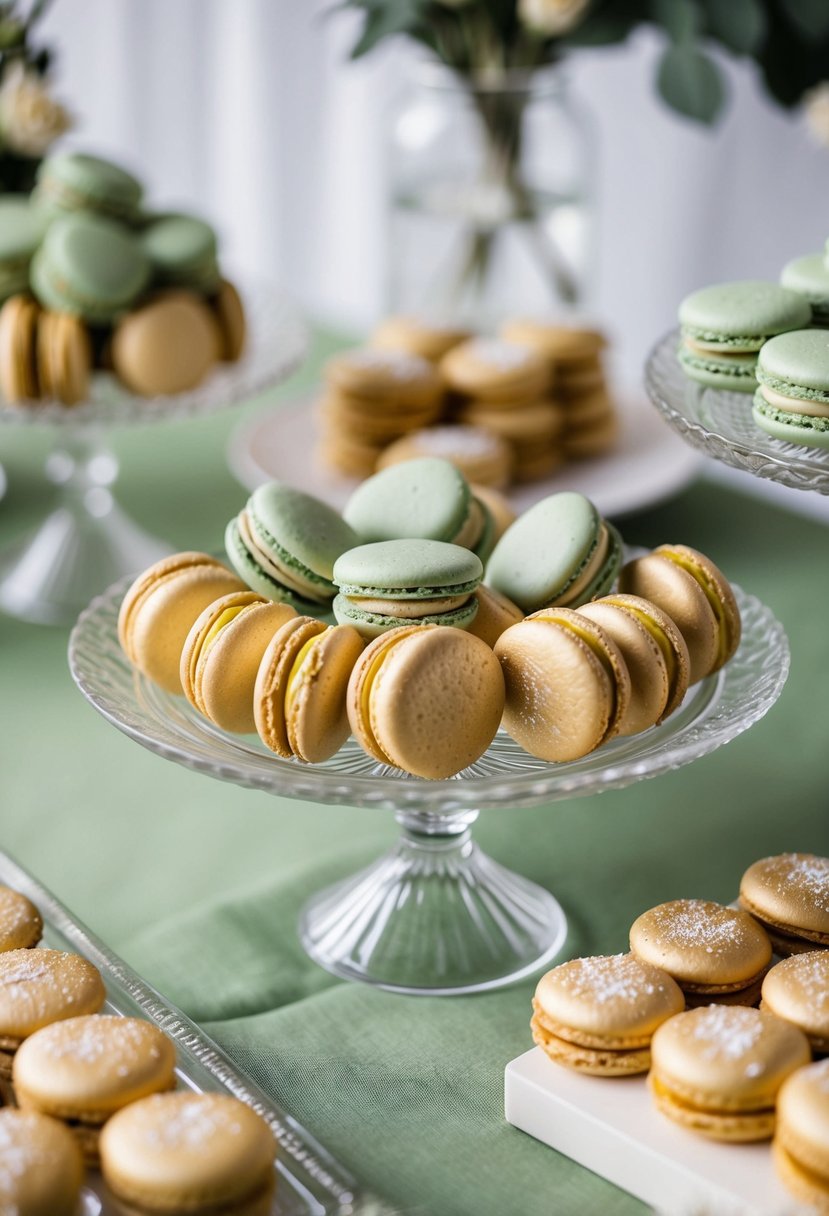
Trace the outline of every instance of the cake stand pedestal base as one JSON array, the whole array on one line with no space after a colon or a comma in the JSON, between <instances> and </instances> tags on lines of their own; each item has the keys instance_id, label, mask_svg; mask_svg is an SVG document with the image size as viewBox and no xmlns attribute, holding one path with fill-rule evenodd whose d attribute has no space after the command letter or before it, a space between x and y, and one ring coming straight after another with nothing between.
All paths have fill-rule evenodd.
<instances>
[{"instance_id":1,"label":"cake stand pedestal base","mask_svg":"<svg viewBox=\"0 0 829 1216\"><path fill-rule=\"evenodd\" d=\"M486 991L508 985L541 970L559 953L567 936L567 921L559 904L549 892L493 861L471 841L470 826L477 817L477 810L439 816L409 811L396 814L403 833L390 852L366 869L317 894L303 909L298 930L305 950L318 964L341 978L369 983L392 991L417 995L449 995Z\"/></svg>"}]
</instances>

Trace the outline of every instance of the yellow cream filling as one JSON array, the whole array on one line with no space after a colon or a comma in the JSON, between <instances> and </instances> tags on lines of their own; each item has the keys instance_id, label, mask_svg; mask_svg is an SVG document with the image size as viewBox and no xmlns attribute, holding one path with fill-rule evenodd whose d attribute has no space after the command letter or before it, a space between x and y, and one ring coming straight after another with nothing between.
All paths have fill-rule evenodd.
<instances>
[{"instance_id":1,"label":"yellow cream filling","mask_svg":"<svg viewBox=\"0 0 829 1216\"><path fill-rule=\"evenodd\" d=\"M363 725L377 749L386 759L387 763L392 763L379 743L371 728L370 700L374 682L382 667L388 654L396 644L396 639L389 644L379 649L365 673L361 689L360 706L360 713Z\"/></svg>"},{"instance_id":2,"label":"yellow cream filling","mask_svg":"<svg viewBox=\"0 0 829 1216\"><path fill-rule=\"evenodd\" d=\"M284 701L284 708L286 717L290 714L297 696L301 670L307 656L326 634L328 629L311 637L300 649L296 656L287 680Z\"/></svg>"},{"instance_id":3,"label":"yellow cream filling","mask_svg":"<svg viewBox=\"0 0 829 1216\"><path fill-rule=\"evenodd\" d=\"M788 412L797 413L817 417L829 417L829 404L823 402L790 397L780 393L765 384L761 384L760 389L762 395L770 404L778 407Z\"/></svg>"},{"instance_id":4,"label":"yellow cream filling","mask_svg":"<svg viewBox=\"0 0 829 1216\"><path fill-rule=\"evenodd\" d=\"M206 659L210 651L215 644L219 635L225 627L250 605L239 605L226 608L216 619L205 635L200 646L195 648L191 660L190 674L191 678L191 683L195 688L195 678L198 665Z\"/></svg>"},{"instance_id":5,"label":"yellow cream filling","mask_svg":"<svg viewBox=\"0 0 829 1216\"><path fill-rule=\"evenodd\" d=\"M669 682L669 686L673 691L677 676L677 663L675 653L666 634L656 622L642 611L627 604L617 605L634 615L646 629L659 648L665 661Z\"/></svg>"}]
</instances>

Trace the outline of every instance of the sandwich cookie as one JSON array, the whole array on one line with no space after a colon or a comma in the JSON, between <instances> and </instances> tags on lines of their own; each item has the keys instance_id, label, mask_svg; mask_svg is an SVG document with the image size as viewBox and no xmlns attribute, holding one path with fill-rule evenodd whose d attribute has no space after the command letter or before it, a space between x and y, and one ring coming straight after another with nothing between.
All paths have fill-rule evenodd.
<instances>
[{"instance_id":1,"label":"sandwich cookie","mask_svg":"<svg viewBox=\"0 0 829 1216\"><path fill-rule=\"evenodd\" d=\"M619 589L653 602L671 618L683 636L689 652L691 685L718 670L735 654L741 636L741 623L739 609L728 580L709 558L688 546L680 545L661 545L650 554L627 563L619 574Z\"/></svg>"},{"instance_id":2,"label":"sandwich cookie","mask_svg":"<svg viewBox=\"0 0 829 1216\"><path fill-rule=\"evenodd\" d=\"M197 216L177 213L171 213L155 217L140 233L141 244L151 264L154 281L164 286L187 288L202 295L211 295L219 288L220 276L217 259L217 241L215 232L209 224Z\"/></svg>"},{"instance_id":3,"label":"sandwich cookie","mask_svg":"<svg viewBox=\"0 0 829 1216\"><path fill-rule=\"evenodd\" d=\"M786 331L804 328L811 321L811 308L804 296L785 287L758 280L725 283L704 288L686 297L680 306L681 341L678 354L681 366L688 376L707 386L751 393L756 387L755 371L758 351L769 338Z\"/></svg>"},{"instance_id":4,"label":"sandwich cookie","mask_svg":"<svg viewBox=\"0 0 829 1216\"><path fill-rule=\"evenodd\" d=\"M44 1027L28 1037L14 1056L13 1081L18 1107L65 1121L77 1138L87 1164L97 1165L100 1129L109 1117L122 1107L151 1094L175 1088L175 1052L172 1042L158 1027L140 1018L94 1015L73 1018Z\"/></svg>"},{"instance_id":5,"label":"sandwich cookie","mask_svg":"<svg viewBox=\"0 0 829 1216\"><path fill-rule=\"evenodd\" d=\"M192 705L217 726L231 733L253 733L256 729L253 705L253 696L258 670L265 651L277 630L296 614L289 604L264 599L253 592L246 590L231 593L211 603L195 621L183 644L180 660L180 682L185 695Z\"/></svg>"},{"instance_id":6,"label":"sandwich cookie","mask_svg":"<svg viewBox=\"0 0 829 1216\"><path fill-rule=\"evenodd\" d=\"M334 566L333 578L340 590L332 607L338 623L352 625L366 638L373 638L390 628L428 623L466 628L477 613L477 602L474 596L483 572L481 561L474 553L458 545L423 539L400 539L372 543L353 548L338 558Z\"/></svg>"},{"instance_id":7,"label":"sandwich cookie","mask_svg":"<svg viewBox=\"0 0 829 1216\"><path fill-rule=\"evenodd\" d=\"M473 495L462 473L448 461L437 458L424 458L389 467L363 482L350 498L343 512L344 520L364 542L411 538L418 538L449 542L469 549L485 560L492 548L495 525L488 508Z\"/></svg>"},{"instance_id":8,"label":"sandwich cookie","mask_svg":"<svg viewBox=\"0 0 829 1216\"><path fill-rule=\"evenodd\" d=\"M614 527L603 520L590 500L575 492L562 492L543 499L521 515L499 541L487 565L486 582L529 613L549 606L574 608L609 592L623 559L621 538Z\"/></svg>"},{"instance_id":9,"label":"sandwich cookie","mask_svg":"<svg viewBox=\"0 0 829 1216\"><path fill-rule=\"evenodd\" d=\"M12 950L27 949L36 946L41 939L43 927L42 917L33 903L22 894L6 886L0 886L0 954Z\"/></svg>"},{"instance_id":10,"label":"sandwich cookie","mask_svg":"<svg viewBox=\"0 0 829 1216\"><path fill-rule=\"evenodd\" d=\"M498 730L504 702L504 687L501 669L490 648L478 638L457 629L426 625L412 625L391 630L374 639L356 662L347 690L347 712L353 733L366 752L379 762L427 779L449 778L474 763L486 750Z\"/></svg>"},{"instance_id":11,"label":"sandwich cookie","mask_svg":"<svg viewBox=\"0 0 829 1216\"><path fill-rule=\"evenodd\" d=\"M751 1006L758 1002L762 983L771 959L771 945L766 934L748 914L710 901L682 899L661 904L640 915L630 929L630 947L636 956L667 971L681 987L689 1006L716 1003Z\"/></svg>"},{"instance_id":12,"label":"sandwich cookie","mask_svg":"<svg viewBox=\"0 0 829 1216\"><path fill-rule=\"evenodd\" d=\"M31 262L31 284L33 293L45 308L77 315L93 325L111 324L121 312L129 309L147 285L150 277L150 264L138 242L130 231L114 221L88 213L78 213L54 221L49 228L42 244Z\"/></svg>"},{"instance_id":13,"label":"sandwich cookie","mask_svg":"<svg viewBox=\"0 0 829 1216\"><path fill-rule=\"evenodd\" d=\"M370 343L372 347L397 350L424 358L433 363L438 363L450 349L471 337L470 331L451 325L444 325L435 320L408 316L393 316L384 320L372 333Z\"/></svg>"},{"instance_id":14,"label":"sandwich cookie","mask_svg":"<svg viewBox=\"0 0 829 1216\"><path fill-rule=\"evenodd\" d=\"M510 446L513 455L512 478L518 483L532 480L551 471L564 460L560 439L564 428L564 413L554 401L541 400L525 404L493 406L492 402L470 402L458 408L457 417L462 424L483 428L499 436Z\"/></svg>"},{"instance_id":15,"label":"sandwich cookie","mask_svg":"<svg viewBox=\"0 0 829 1216\"><path fill-rule=\"evenodd\" d=\"M320 500L279 482L271 482L257 488L243 510L226 526L225 541L228 556L240 576L258 594L274 600L288 602L301 611L327 609L336 592L333 576L334 564L341 554L359 544L359 538L337 512Z\"/></svg>"},{"instance_id":16,"label":"sandwich cookie","mask_svg":"<svg viewBox=\"0 0 829 1216\"><path fill-rule=\"evenodd\" d=\"M210 301L219 328L220 340L219 358L226 362L237 362L244 351L246 342L247 328L243 302L237 289L229 280L221 279Z\"/></svg>"},{"instance_id":17,"label":"sandwich cookie","mask_svg":"<svg viewBox=\"0 0 829 1216\"><path fill-rule=\"evenodd\" d=\"M670 618L654 605L638 597L617 594L605 597L580 607L577 611L601 626L617 644L629 673L631 682L631 694L626 713L620 725L619 734L623 736L637 733L662 721L681 703L688 688L690 665L687 647L681 634Z\"/></svg>"},{"instance_id":18,"label":"sandwich cookie","mask_svg":"<svg viewBox=\"0 0 829 1216\"><path fill-rule=\"evenodd\" d=\"M127 223L136 222L143 191L140 182L122 167L100 157L75 152L56 154L45 159L38 170L37 183L32 197L34 202L49 214L79 211L98 212L105 216Z\"/></svg>"},{"instance_id":19,"label":"sandwich cookie","mask_svg":"<svg viewBox=\"0 0 829 1216\"><path fill-rule=\"evenodd\" d=\"M92 343L85 323L78 317L68 313L44 311L40 312L37 320L36 359L40 396L70 406L88 399L93 361Z\"/></svg>"},{"instance_id":20,"label":"sandwich cookie","mask_svg":"<svg viewBox=\"0 0 829 1216\"><path fill-rule=\"evenodd\" d=\"M788 1076L811 1061L807 1037L795 1027L767 1013L745 1007L716 1004L678 1014L657 1030L651 1043L652 1065L648 1080L658 1111L684 1127L717 1140L736 1142L768 1139L774 1131L776 1094Z\"/></svg>"},{"instance_id":21,"label":"sandwich cookie","mask_svg":"<svg viewBox=\"0 0 829 1216\"><path fill-rule=\"evenodd\" d=\"M553 376L560 368L575 375L585 369L592 371L599 356L608 343L604 334L595 329L579 326L563 326L554 322L527 318L519 318L505 322L501 327L500 335L505 341L525 346L535 351L549 362Z\"/></svg>"},{"instance_id":22,"label":"sandwich cookie","mask_svg":"<svg viewBox=\"0 0 829 1216\"><path fill-rule=\"evenodd\" d=\"M204 609L222 596L246 590L246 585L217 560L206 554L194 551L186 551L160 560L141 574L126 593L118 616L118 639L123 650L133 665L146 676L170 692L181 694L180 664L182 647L192 626Z\"/></svg>"},{"instance_id":23,"label":"sandwich cookie","mask_svg":"<svg viewBox=\"0 0 829 1216\"><path fill-rule=\"evenodd\" d=\"M478 610L467 631L480 638L493 648L499 637L510 627L523 619L524 615L520 608L494 589L482 584L474 592Z\"/></svg>"},{"instance_id":24,"label":"sandwich cookie","mask_svg":"<svg viewBox=\"0 0 829 1216\"><path fill-rule=\"evenodd\" d=\"M0 303L17 293L27 293L29 282L29 266L32 257L42 240L47 227L46 217L23 196L3 193L0 197Z\"/></svg>"},{"instance_id":25,"label":"sandwich cookie","mask_svg":"<svg viewBox=\"0 0 829 1216\"><path fill-rule=\"evenodd\" d=\"M77 1216L84 1173L80 1149L71 1133L59 1122L34 1112L6 1108L0 1111L0 1212L13 1216Z\"/></svg>"},{"instance_id":26,"label":"sandwich cookie","mask_svg":"<svg viewBox=\"0 0 829 1216\"><path fill-rule=\"evenodd\" d=\"M514 402L541 397L548 384L549 374L545 360L534 351L524 346L497 338L477 337L454 347L441 361L441 374L452 392L481 401L501 401Z\"/></svg>"},{"instance_id":27,"label":"sandwich cookie","mask_svg":"<svg viewBox=\"0 0 829 1216\"><path fill-rule=\"evenodd\" d=\"M811 329L784 334L765 345L758 361L757 376L759 387L754 397L753 416L758 427L775 438L796 444L829 449L829 333L824 329Z\"/></svg>"},{"instance_id":28,"label":"sandwich cookie","mask_svg":"<svg viewBox=\"0 0 829 1216\"><path fill-rule=\"evenodd\" d=\"M759 860L749 867L741 879L739 901L741 906L759 921L770 937L776 954L783 956L829 947L829 859L809 853L788 853Z\"/></svg>"},{"instance_id":29,"label":"sandwich cookie","mask_svg":"<svg viewBox=\"0 0 829 1216\"><path fill-rule=\"evenodd\" d=\"M422 458L439 458L451 462L469 482L500 489L507 485L511 476L513 456L509 444L487 428L464 425L444 425L415 430L388 446L378 458L377 465L380 470L405 461Z\"/></svg>"},{"instance_id":30,"label":"sandwich cookie","mask_svg":"<svg viewBox=\"0 0 829 1216\"><path fill-rule=\"evenodd\" d=\"M79 955L46 949L15 949L0 954L0 1078L11 1078L13 1057L26 1038L43 1027L65 1019L99 1011L105 1000L104 984L96 967Z\"/></svg>"},{"instance_id":31,"label":"sandwich cookie","mask_svg":"<svg viewBox=\"0 0 829 1216\"><path fill-rule=\"evenodd\" d=\"M778 1096L777 1118L773 1148L773 1156L777 1172L791 1193L808 1206L813 1216L825 1216L829 1211L829 1060L822 1060L799 1070L785 1081Z\"/></svg>"},{"instance_id":32,"label":"sandwich cookie","mask_svg":"<svg viewBox=\"0 0 829 1216\"><path fill-rule=\"evenodd\" d=\"M795 1025L805 1033L814 1053L829 1054L829 951L815 950L791 956L779 962L769 970L763 982L761 1008Z\"/></svg>"},{"instance_id":33,"label":"sandwich cookie","mask_svg":"<svg viewBox=\"0 0 829 1216\"><path fill-rule=\"evenodd\" d=\"M134 392L144 396L163 396L187 391L199 384L220 356L222 341L214 313L205 301L193 292L177 289L163 292L146 304L123 317L116 326L112 341L111 356L114 369L121 380Z\"/></svg>"},{"instance_id":34,"label":"sandwich cookie","mask_svg":"<svg viewBox=\"0 0 829 1216\"><path fill-rule=\"evenodd\" d=\"M493 650L503 669L506 692L503 728L528 753L546 761L578 760L618 734L627 711L631 693L630 678L620 650L608 634L593 621L572 610L550 608L534 614L503 632Z\"/></svg>"},{"instance_id":35,"label":"sandwich cookie","mask_svg":"<svg viewBox=\"0 0 829 1216\"><path fill-rule=\"evenodd\" d=\"M14 404L35 401L40 397L40 386L37 363L37 340L38 326L41 309L30 295L22 294L8 298L0 309L0 389L6 402Z\"/></svg>"},{"instance_id":36,"label":"sandwich cookie","mask_svg":"<svg viewBox=\"0 0 829 1216\"><path fill-rule=\"evenodd\" d=\"M324 377L328 386L352 399L373 402L380 408L390 405L437 408L442 398L443 385L438 373L429 361L419 356L396 350L367 347L348 351L329 360L324 369Z\"/></svg>"},{"instance_id":37,"label":"sandwich cookie","mask_svg":"<svg viewBox=\"0 0 829 1216\"><path fill-rule=\"evenodd\" d=\"M265 1120L237 1098L225 1094L183 1092L153 1095L135 1102L117 1113L106 1123L100 1141L101 1167L105 1181L116 1199L141 1213L161 1213L172 1216L239 1212L245 1216L266 1216L270 1213L275 1179L274 1163L276 1152L274 1136Z\"/></svg>"},{"instance_id":38,"label":"sandwich cookie","mask_svg":"<svg viewBox=\"0 0 829 1216\"><path fill-rule=\"evenodd\" d=\"M329 627L312 618L300 616L288 621L276 631L262 658L254 689L253 703L256 728L266 746L283 758L295 757L306 762L319 763L333 756L349 736L350 728L346 711L346 691L353 668L365 645L364 638L349 625Z\"/></svg>"},{"instance_id":39,"label":"sandwich cookie","mask_svg":"<svg viewBox=\"0 0 829 1216\"><path fill-rule=\"evenodd\" d=\"M531 1024L533 1041L555 1062L582 1073L600 1076L629 1076L648 1071L650 1064L650 1043L655 1030L666 1020L684 1009L684 997L674 980L663 971L628 954L573 959L551 970L541 978L535 991Z\"/></svg>"},{"instance_id":40,"label":"sandwich cookie","mask_svg":"<svg viewBox=\"0 0 829 1216\"><path fill-rule=\"evenodd\" d=\"M810 304L812 312L812 325L829 325L829 270L823 252L810 254L793 259L785 265L780 277L781 285L804 296Z\"/></svg>"}]
</instances>

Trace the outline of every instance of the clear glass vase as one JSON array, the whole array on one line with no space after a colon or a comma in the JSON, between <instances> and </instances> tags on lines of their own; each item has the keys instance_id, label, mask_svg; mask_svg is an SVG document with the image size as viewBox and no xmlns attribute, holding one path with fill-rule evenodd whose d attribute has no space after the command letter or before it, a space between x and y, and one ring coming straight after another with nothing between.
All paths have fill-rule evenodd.
<instances>
[{"instance_id":1,"label":"clear glass vase","mask_svg":"<svg viewBox=\"0 0 829 1216\"><path fill-rule=\"evenodd\" d=\"M589 307L593 277L594 223L592 200L593 159L591 125L586 114L570 100L562 67L502 73L493 82L478 83L433 63L415 64L411 84L390 121L388 146L389 210L386 300L390 311L456 321L480 328L492 327L506 316L571 314Z\"/></svg>"}]
</instances>

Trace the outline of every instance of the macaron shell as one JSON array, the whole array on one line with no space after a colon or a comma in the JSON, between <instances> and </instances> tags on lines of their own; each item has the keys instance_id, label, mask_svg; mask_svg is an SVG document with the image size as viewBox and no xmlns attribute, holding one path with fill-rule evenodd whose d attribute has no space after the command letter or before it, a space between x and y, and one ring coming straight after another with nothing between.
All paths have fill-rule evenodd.
<instances>
[{"instance_id":1,"label":"macaron shell","mask_svg":"<svg viewBox=\"0 0 829 1216\"><path fill-rule=\"evenodd\" d=\"M208 306L194 293L182 291L169 291L158 296L145 306L126 315L119 323L113 336L112 357L114 368L120 379L135 392L144 396L169 395L186 391L198 385L220 356L221 340L216 321Z\"/></svg>"},{"instance_id":2,"label":"macaron shell","mask_svg":"<svg viewBox=\"0 0 829 1216\"><path fill-rule=\"evenodd\" d=\"M330 627L311 652L301 669L294 702L287 718L288 735L293 752L299 759L312 763L321 763L335 754L351 734L346 709L346 691L352 670L366 643L356 630L348 626Z\"/></svg>"},{"instance_id":3,"label":"macaron shell","mask_svg":"<svg viewBox=\"0 0 829 1216\"><path fill-rule=\"evenodd\" d=\"M678 349L679 361L686 375L704 385L729 391L754 392L757 386L756 370L757 366L756 354L732 355L726 358L718 358L711 352L702 353L688 348L683 342Z\"/></svg>"},{"instance_id":4,"label":"macaron shell","mask_svg":"<svg viewBox=\"0 0 829 1216\"><path fill-rule=\"evenodd\" d=\"M665 1086L653 1069L653 1052L651 1052L651 1071L648 1078L648 1083L656 1108L659 1112L686 1129L719 1141L739 1143L746 1143L768 1139L772 1136L775 1125L775 1113L773 1108L744 1112L724 1112L698 1108L684 1101Z\"/></svg>"},{"instance_id":5,"label":"macaron shell","mask_svg":"<svg viewBox=\"0 0 829 1216\"><path fill-rule=\"evenodd\" d=\"M526 345L554 362L578 362L595 358L607 344L605 336L597 330L575 326L563 326L555 323L529 318L517 318L505 322L500 329L500 336L506 341Z\"/></svg>"},{"instance_id":6,"label":"macaron shell","mask_svg":"<svg viewBox=\"0 0 829 1216\"><path fill-rule=\"evenodd\" d=\"M660 721L669 716L683 700L689 687L690 663L687 645L682 635L672 619L655 604L638 596L617 592L605 597L605 602L611 604L636 617L649 631L661 649L668 673L669 683L668 697Z\"/></svg>"},{"instance_id":7,"label":"macaron shell","mask_svg":"<svg viewBox=\"0 0 829 1216\"><path fill-rule=\"evenodd\" d=\"M540 395L547 386L549 375L547 361L535 351L525 346L495 338L477 337L453 347L441 362L441 372L451 390L482 399L500 399L514 397Z\"/></svg>"},{"instance_id":8,"label":"macaron shell","mask_svg":"<svg viewBox=\"0 0 829 1216\"><path fill-rule=\"evenodd\" d=\"M802 1165L784 1147L778 1131L772 1145L772 1158L778 1175L792 1194L808 1206L809 1216L826 1216L829 1212L829 1179L824 1172L818 1173Z\"/></svg>"},{"instance_id":9,"label":"macaron shell","mask_svg":"<svg viewBox=\"0 0 829 1216\"><path fill-rule=\"evenodd\" d=\"M474 592L474 597L477 602L477 612L470 624L466 627L468 632L479 638L493 648L499 638L508 628L522 620L524 615L520 608L494 589L483 584Z\"/></svg>"},{"instance_id":10,"label":"macaron shell","mask_svg":"<svg viewBox=\"0 0 829 1216\"><path fill-rule=\"evenodd\" d=\"M386 652L405 636L414 633L417 629L433 627L427 624L403 626L388 630L380 634L371 641L356 661L349 679L346 694L346 710L351 730L365 751L382 764L391 764L390 759L381 749L371 730L370 717L367 712L368 704L366 686L381 663Z\"/></svg>"},{"instance_id":11,"label":"macaron shell","mask_svg":"<svg viewBox=\"0 0 829 1216\"><path fill-rule=\"evenodd\" d=\"M669 615L679 629L687 646L689 658L689 683L694 684L710 673L717 662L719 632L715 615L704 592L697 581L689 572L666 557L650 554L633 560L622 567L619 577L619 589L653 602Z\"/></svg>"},{"instance_id":12,"label":"macaron shell","mask_svg":"<svg viewBox=\"0 0 829 1216\"><path fill-rule=\"evenodd\" d=\"M84 1173L80 1150L71 1132L61 1123L35 1112L25 1112L9 1107L0 1110L0 1211L11 1216L76 1216ZM11 1169L3 1168L10 1160L16 1164Z\"/></svg>"},{"instance_id":13,"label":"macaron shell","mask_svg":"<svg viewBox=\"0 0 829 1216\"><path fill-rule=\"evenodd\" d=\"M146 287L150 273L150 265L138 242L129 230L115 221L87 212L77 212L55 220L50 226L43 243L33 257L31 267L31 289L42 305L58 312L69 312L84 318L93 324L108 324L123 310L129 307Z\"/></svg>"},{"instance_id":14,"label":"macaron shell","mask_svg":"<svg viewBox=\"0 0 829 1216\"><path fill-rule=\"evenodd\" d=\"M268 547L275 545L288 565L293 561L320 579L323 594L328 593L335 563L341 554L360 543L357 535L335 510L317 498L276 481L259 487L250 498L247 509L257 537Z\"/></svg>"},{"instance_id":15,"label":"macaron shell","mask_svg":"<svg viewBox=\"0 0 829 1216\"><path fill-rule=\"evenodd\" d=\"M33 903L20 893L8 887L0 885L0 953L11 950L31 948L38 944L42 935L43 923L40 913Z\"/></svg>"},{"instance_id":16,"label":"macaron shell","mask_svg":"<svg viewBox=\"0 0 829 1216\"><path fill-rule=\"evenodd\" d=\"M817 400L829 393L829 334L823 329L807 329L803 328L771 339L764 347L758 360L758 380L789 395L808 399L813 395Z\"/></svg>"},{"instance_id":17,"label":"macaron shell","mask_svg":"<svg viewBox=\"0 0 829 1216\"><path fill-rule=\"evenodd\" d=\"M690 899L679 899L660 904L637 917L630 929L630 947L636 956L668 972L680 985L712 992L745 986L757 978L771 960L771 946L765 933L748 914L710 901Z\"/></svg>"},{"instance_id":18,"label":"macaron shell","mask_svg":"<svg viewBox=\"0 0 829 1216\"><path fill-rule=\"evenodd\" d=\"M717 619L719 638L719 653L713 671L717 670L729 660L737 650L741 636L741 619L738 605L729 582L712 560L705 555L687 545L660 545L654 551L656 555L667 557L689 571L703 589Z\"/></svg>"},{"instance_id":19,"label":"macaron shell","mask_svg":"<svg viewBox=\"0 0 829 1216\"><path fill-rule=\"evenodd\" d=\"M346 352L329 360L325 368L325 382L336 389L361 397L389 399L411 405L432 405L440 399L443 393L443 384L437 371L427 359L398 350L367 347Z\"/></svg>"},{"instance_id":20,"label":"macaron shell","mask_svg":"<svg viewBox=\"0 0 829 1216\"><path fill-rule=\"evenodd\" d=\"M502 493L490 486L472 483L471 489L475 497L485 505L489 511L494 523L494 530L493 545L497 542L511 524L515 522L517 515L508 500Z\"/></svg>"},{"instance_id":21,"label":"macaron shell","mask_svg":"<svg viewBox=\"0 0 829 1216\"><path fill-rule=\"evenodd\" d=\"M94 965L79 955L55 950L39 949L13 950L0 954L0 1039L23 1039L42 1027L66 1018L98 1012L104 1003L106 993L100 973Z\"/></svg>"},{"instance_id":22,"label":"macaron shell","mask_svg":"<svg viewBox=\"0 0 829 1216\"><path fill-rule=\"evenodd\" d=\"M807 1035L814 1051L829 1052L829 950L815 950L795 955L778 962L766 974L762 988L762 1008L799 1027ZM827 1139L827 1154L829 1158L829 1139Z\"/></svg>"},{"instance_id":23,"label":"macaron shell","mask_svg":"<svg viewBox=\"0 0 829 1216\"><path fill-rule=\"evenodd\" d=\"M357 546L342 554L334 564L333 578L343 595L373 598L404 599L429 599L444 595L472 594L484 573L482 563L476 555L458 545L426 539L400 539Z\"/></svg>"},{"instance_id":24,"label":"macaron shell","mask_svg":"<svg viewBox=\"0 0 829 1216\"><path fill-rule=\"evenodd\" d=\"M35 400L39 397L36 361L36 335L40 307L30 295L20 294L7 299L0 310L0 388L6 401L12 403Z\"/></svg>"},{"instance_id":25,"label":"macaron shell","mask_svg":"<svg viewBox=\"0 0 829 1216\"><path fill-rule=\"evenodd\" d=\"M247 335L247 326L243 302L237 289L229 280L222 279L212 300L212 304L218 323L221 340L220 359L226 362L237 362L244 352Z\"/></svg>"},{"instance_id":26,"label":"macaron shell","mask_svg":"<svg viewBox=\"0 0 829 1216\"><path fill-rule=\"evenodd\" d=\"M684 998L675 981L663 970L629 953L573 959L551 970L539 980L535 993L535 1005L561 1037L587 1046L640 1047L648 1044L653 1033L666 1019L683 1010Z\"/></svg>"},{"instance_id":27,"label":"macaron shell","mask_svg":"<svg viewBox=\"0 0 829 1216\"><path fill-rule=\"evenodd\" d=\"M829 448L829 419L792 411L786 411L771 405L757 393L754 400L752 415L757 426L772 437L786 443L815 448Z\"/></svg>"},{"instance_id":28,"label":"macaron shell","mask_svg":"<svg viewBox=\"0 0 829 1216\"><path fill-rule=\"evenodd\" d=\"M37 330L37 362L42 396L57 400L66 405L74 405L88 398L93 358L91 341L85 324L78 318L69 314L43 311L39 316Z\"/></svg>"},{"instance_id":29,"label":"macaron shell","mask_svg":"<svg viewBox=\"0 0 829 1216\"><path fill-rule=\"evenodd\" d=\"M829 1201L829 1060L824 1059L798 1071L786 1080L778 1096L778 1119L776 1143L790 1154L797 1166L813 1172L822 1179Z\"/></svg>"},{"instance_id":30,"label":"macaron shell","mask_svg":"<svg viewBox=\"0 0 829 1216\"><path fill-rule=\"evenodd\" d=\"M392 316L384 320L372 333L370 341L371 346L399 350L425 358L432 362L437 362L454 346L471 337L470 331L451 325L442 325L434 321L405 316Z\"/></svg>"},{"instance_id":31,"label":"macaron shell","mask_svg":"<svg viewBox=\"0 0 829 1216\"><path fill-rule=\"evenodd\" d=\"M326 624L306 616L298 616L286 621L274 634L264 653L258 669L253 698L254 718L258 734L267 747L283 758L291 758L294 754L288 735L285 713L285 697L288 680L294 663L302 647L313 638L322 635L327 629Z\"/></svg>"},{"instance_id":32,"label":"macaron shell","mask_svg":"<svg viewBox=\"0 0 829 1216\"><path fill-rule=\"evenodd\" d=\"M809 853L786 853L758 860L745 871L740 886L740 904L750 913L784 932L829 945L829 858Z\"/></svg>"},{"instance_id":33,"label":"macaron shell","mask_svg":"<svg viewBox=\"0 0 829 1216\"><path fill-rule=\"evenodd\" d=\"M570 1069L587 1075L620 1077L631 1076L647 1072L650 1065L651 1055L649 1047L623 1049L591 1048L569 1042L557 1036L546 1027L537 1015L531 1019L531 1030L533 1042L544 1051L551 1060Z\"/></svg>"},{"instance_id":34,"label":"macaron shell","mask_svg":"<svg viewBox=\"0 0 829 1216\"><path fill-rule=\"evenodd\" d=\"M450 462L437 458L426 458L401 463L380 471L357 488L344 508L343 517L364 543L410 537L452 542L465 523L470 509L471 494L464 477Z\"/></svg>"},{"instance_id":35,"label":"macaron shell","mask_svg":"<svg viewBox=\"0 0 829 1216\"><path fill-rule=\"evenodd\" d=\"M682 301L679 311L679 319L682 325L701 337L715 341L741 337L761 339L785 330L797 329L808 324L811 318L811 309L802 295L773 283L761 280L746 280L713 285L694 292Z\"/></svg>"},{"instance_id":36,"label":"macaron shell","mask_svg":"<svg viewBox=\"0 0 829 1216\"><path fill-rule=\"evenodd\" d=\"M637 618L605 600L598 600L580 607L577 611L600 625L618 646L631 679L631 694L627 709L619 725L618 735L626 736L638 733L654 725L662 716L668 699L669 687L667 668L663 654L653 637Z\"/></svg>"}]
</instances>

